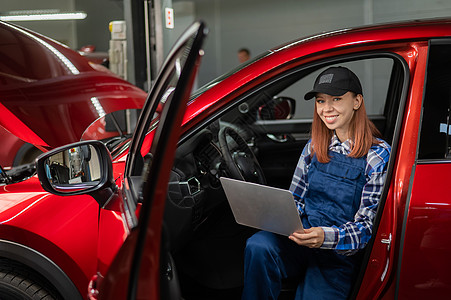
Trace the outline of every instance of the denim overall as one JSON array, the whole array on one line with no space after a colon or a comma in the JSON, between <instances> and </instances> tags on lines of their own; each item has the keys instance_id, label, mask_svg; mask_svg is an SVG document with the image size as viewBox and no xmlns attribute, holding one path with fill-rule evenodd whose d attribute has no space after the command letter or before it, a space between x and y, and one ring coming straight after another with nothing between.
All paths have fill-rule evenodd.
<instances>
[{"instance_id":1,"label":"denim overall","mask_svg":"<svg viewBox=\"0 0 451 300\"><path fill-rule=\"evenodd\" d=\"M322 249L312 249L298 245L284 236L262 231L253 235L247 242L245 253L245 281L242 299L277 299L280 292L282 279L297 277L301 279L295 299L346 299L350 291L358 267L359 255L347 256L337 254L334 250ZM309 186L305 198L305 214L302 218L302 222L305 228L324 226L329 227L334 225L338 226L354 220L354 216L359 208L363 186L366 182L365 170L366 164L366 157L358 158L350 158L345 155L330 151L331 159L329 163L323 164L313 157L308 173Z\"/></svg>"}]
</instances>

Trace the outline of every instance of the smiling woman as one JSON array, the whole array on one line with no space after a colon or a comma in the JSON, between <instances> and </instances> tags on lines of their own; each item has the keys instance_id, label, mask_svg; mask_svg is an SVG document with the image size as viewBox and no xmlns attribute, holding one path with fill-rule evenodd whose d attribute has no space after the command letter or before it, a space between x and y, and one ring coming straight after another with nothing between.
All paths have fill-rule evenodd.
<instances>
[{"instance_id":1,"label":"smiling woman","mask_svg":"<svg viewBox=\"0 0 451 300\"><path fill-rule=\"evenodd\" d=\"M304 98L308 100L315 96L316 101L312 129L312 139L304 148L292 180L290 190L293 194L305 229L294 232L288 239L268 232L258 232L247 241L245 257L244 299L272 299L280 293L281 288L280 283L285 276L300 278L300 288L303 299L309 299L317 297L325 299L346 299L352 286L352 282L359 269L360 257L355 255L358 249L364 248L371 237L375 211L385 181L390 148L386 142L376 138L381 135L368 118L363 103L362 89L359 79L351 70L343 67L331 67L323 71L316 79L313 90L307 93Z\"/></svg>"}]
</instances>

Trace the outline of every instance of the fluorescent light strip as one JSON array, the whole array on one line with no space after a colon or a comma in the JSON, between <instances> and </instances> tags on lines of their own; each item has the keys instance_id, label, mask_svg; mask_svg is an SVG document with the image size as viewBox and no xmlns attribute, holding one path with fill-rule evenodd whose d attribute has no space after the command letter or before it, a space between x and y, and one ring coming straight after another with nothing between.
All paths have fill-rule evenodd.
<instances>
[{"instance_id":1,"label":"fluorescent light strip","mask_svg":"<svg viewBox=\"0 0 451 300\"><path fill-rule=\"evenodd\" d=\"M87 14L83 12L75 12L73 13L57 13L35 14L13 15L8 15L0 16L0 20L3 21L27 21L50 20L70 20L85 19L87 16Z\"/></svg>"}]
</instances>

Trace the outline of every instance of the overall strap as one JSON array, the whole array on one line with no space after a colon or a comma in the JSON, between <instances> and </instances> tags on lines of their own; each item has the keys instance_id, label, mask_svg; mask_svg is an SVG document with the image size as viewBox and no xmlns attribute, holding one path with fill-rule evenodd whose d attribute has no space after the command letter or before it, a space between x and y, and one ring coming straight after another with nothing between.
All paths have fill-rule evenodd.
<instances>
[{"instance_id":1,"label":"overall strap","mask_svg":"<svg viewBox=\"0 0 451 300\"><path fill-rule=\"evenodd\" d=\"M334 225L339 226L349 221L353 221L355 214L359 208L363 187L366 182L365 170L366 164L366 156L361 158L353 158L330 150L329 154L331 158L330 162L326 163L320 163L314 154L308 173L308 189L305 199L305 212L306 216L302 219L304 227L330 226Z\"/></svg>"}]
</instances>

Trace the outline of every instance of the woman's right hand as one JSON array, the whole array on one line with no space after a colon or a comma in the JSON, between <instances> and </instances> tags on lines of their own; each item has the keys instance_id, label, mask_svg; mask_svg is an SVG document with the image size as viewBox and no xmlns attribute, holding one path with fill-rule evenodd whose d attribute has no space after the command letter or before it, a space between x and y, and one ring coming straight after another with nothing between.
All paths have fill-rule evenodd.
<instances>
[{"instance_id":1,"label":"woman's right hand","mask_svg":"<svg viewBox=\"0 0 451 300\"><path fill-rule=\"evenodd\" d=\"M320 227L313 227L311 228L298 231L294 232L288 238L295 242L299 245L304 246L311 248L320 248L324 241L324 230Z\"/></svg>"}]
</instances>

